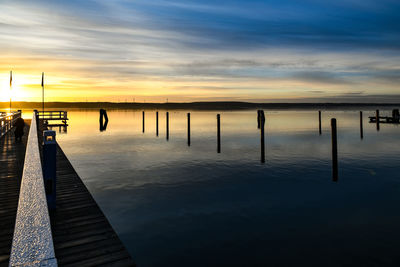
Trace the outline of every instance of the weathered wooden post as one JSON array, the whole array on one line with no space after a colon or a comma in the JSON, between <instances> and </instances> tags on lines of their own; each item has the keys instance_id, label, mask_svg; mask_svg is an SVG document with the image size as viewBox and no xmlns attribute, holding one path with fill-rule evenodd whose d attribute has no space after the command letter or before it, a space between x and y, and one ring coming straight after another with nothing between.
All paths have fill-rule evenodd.
<instances>
[{"instance_id":1,"label":"weathered wooden post","mask_svg":"<svg viewBox=\"0 0 400 267\"><path fill-rule=\"evenodd\" d=\"M336 182L338 179L338 167L337 148L337 135L336 120L337 119L333 118L331 120L331 129L332 147L332 180Z\"/></svg>"},{"instance_id":2,"label":"weathered wooden post","mask_svg":"<svg viewBox=\"0 0 400 267\"><path fill-rule=\"evenodd\" d=\"M190 132L190 113L187 113L187 124L188 122L187 129L187 139L188 145L189 147L191 143Z\"/></svg>"},{"instance_id":3,"label":"weathered wooden post","mask_svg":"<svg viewBox=\"0 0 400 267\"><path fill-rule=\"evenodd\" d=\"M169 112L166 112L166 139L169 140Z\"/></svg>"},{"instance_id":4,"label":"weathered wooden post","mask_svg":"<svg viewBox=\"0 0 400 267\"><path fill-rule=\"evenodd\" d=\"M142 111L142 131L144 134L145 130L145 111Z\"/></svg>"},{"instance_id":5,"label":"weathered wooden post","mask_svg":"<svg viewBox=\"0 0 400 267\"><path fill-rule=\"evenodd\" d=\"M157 110L156 115L156 135L158 138L159 132L159 126L158 128L159 123L158 125L159 119L159 114Z\"/></svg>"},{"instance_id":6,"label":"weathered wooden post","mask_svg":"<svg viewBox=\"0 0 400 267\"><path fill-rule=\"evenodd\" d=\"M360 138L363 139L363 114L361 110L360 113Z\"/></svg>"},{"instance_id":7,"label":"weathered wooden post","mask_svg":"<svg viewBox=\"0 0 400 267\"><path fill-rule=\"evenodd\" d=\"M260 110L257 110L257 128L260 129Z\"/></svg>"},{"instance_id":8,"label":"weathered wooden post","mask_svg":"<svg viewBox=\"0 0 400 267\"><path fill-rule=\"evenodd\" d=\"M45 188L46 197L49 210L56 210L56 153L57 149L56 140L56 132L51 130L47 130L43 132L43 176Z\"/></svg>"},{"instance_id":9,"label":"weathered wooden post","mask_svg":"<svg viewBox=\"0 0 400 267\"><path fill-rule=\"evenodd\" d=\"M220 128L220 114L217 114L217 152L220 153L221 153L221 143Z\"/></svg>"},{"instance_id":10,"label":"weathered wooden post","mask_svg":"<svg viewBox=\"0 0 400 267\"><path fill-rule=\"evenodd\" d=\"M380 120L379 111L377 108L376 113L376 128L378 132L380 129L380 124L379 126Z\"/></svg>"},{"instance_id":11,"label":"weathered wooden post","mask_svg":"<svg viewBox=\"0 0 400 267\"><path fill-rule=\"evenodd\" d=\"M321 135L322 134L321 119L321 111L319 111L319 134Z\"/></svg>"},{"instance_id":12,"label":"weathered wooden post","mask_svg":"<svg viewBox=\"0 0 400 267\"><path fill-rule=\"evenodd\" d=\"M265 118L264 111L261 110L260 112L260 116L261 138L261 163L265 163L265 139L264 134L265 122Z\"/></svg>"}]
</instances>

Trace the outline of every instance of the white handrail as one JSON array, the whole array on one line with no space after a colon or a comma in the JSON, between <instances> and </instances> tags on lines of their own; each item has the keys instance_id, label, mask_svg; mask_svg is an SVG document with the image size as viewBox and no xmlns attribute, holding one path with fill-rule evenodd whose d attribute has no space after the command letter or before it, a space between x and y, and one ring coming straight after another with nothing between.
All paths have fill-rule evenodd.
<instances>
[{"instance_id":1,"label":"white handrail","mask_svg":"<svg viewBox=\"0 0 400 267\"><path fill-rule=\"evenodd\" d=\"M19 199L18 208L13 238L9 266L57 266L57 262L55 255L47 203L44 185L41 161L40 159L36 121L36 117L34 114L31 124L29 133L22 178Z\"/></svg>"}]
</instances>

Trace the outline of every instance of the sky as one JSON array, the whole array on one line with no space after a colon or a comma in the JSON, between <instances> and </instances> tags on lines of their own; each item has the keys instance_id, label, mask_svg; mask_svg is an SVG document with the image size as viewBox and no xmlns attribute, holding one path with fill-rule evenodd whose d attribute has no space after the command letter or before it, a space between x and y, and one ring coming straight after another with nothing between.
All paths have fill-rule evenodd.
<instances>
[{"instance_id":1,"label":"sky","mask_svg":"<svg viewBox=\"0 0 400 267\"><path fill-rule=\"evenodd\" d=\"M41 73L45 72L46 101L68 101L161 102L222 101L283 102L400 102L400 1L396 0L269 0L217 0L129 0L71 0L67 1L51 0L0 0L0 101L8 101L10 96L9 71L13 70L13 84L11 95L14 100L27 101L41 101Z\"/></svg>"}]
</instances>

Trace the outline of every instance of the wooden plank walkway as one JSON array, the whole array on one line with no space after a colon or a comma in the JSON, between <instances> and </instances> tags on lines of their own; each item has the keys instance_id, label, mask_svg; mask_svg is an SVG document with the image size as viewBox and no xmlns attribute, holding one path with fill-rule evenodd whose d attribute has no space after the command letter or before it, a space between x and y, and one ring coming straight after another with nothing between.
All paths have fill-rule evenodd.
<instances>
[{"instance_id":1,"label":"wooden plank walkway","mask_svg":"<svg viewBox=\"0 0 400 267\"><path fill-rule=\"evenodd\" d=\"M112 227L84 184L65 155L61 148L57 144L57 203L56 211L50 215L51 220L55 253L59 266L135 266L134 262Z\"/></svg>"},{"instance_id":2,"label":"wooden plank walkway","mask_svg":"<svg viewBox=\"0 0 400 267\"><path fill-rule=\"evenodd\" d=\"M8 266L10 253L17 210L20 186L26 149L27 137L29 130L28 124L24 129L25 134L21 143L16 143L14 136L13 131L9 131L6 135L0 138L0 266ZM29 121L26 121L27 125Z\"/></svg>"}]
</instances>

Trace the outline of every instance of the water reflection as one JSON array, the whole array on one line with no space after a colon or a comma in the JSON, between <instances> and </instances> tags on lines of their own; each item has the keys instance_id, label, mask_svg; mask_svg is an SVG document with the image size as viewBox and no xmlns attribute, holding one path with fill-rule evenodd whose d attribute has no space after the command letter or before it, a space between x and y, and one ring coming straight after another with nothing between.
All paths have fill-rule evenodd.
<instances>
[{"instance_id":1,"label":"water reflection","mask_svg":"<svg viewBox=\"0 0 400 267\"><path fill-rule=\"evenodd\" d=\"M158 117L155 110L146 110L146 132L142 133L142 111L109 111L109 124L107 132L99 133L97 127L98 111L69 111L70 123L68 134L58 137L61 146L121 238L140 266L157 266L166 263L177 266L210 265L279 265L283 266L302 265L324 266L328 260L333 267L349 262L362 266L373 261L382 266L397 260L397 243L400 236L400 214L398 210L400 181L398 167L400 163L399 128L389 124L382 124L378 133L374 124L363 124L364 140L360 139L360 110L338 111L323 111L321 131L331 132L330 118L337 118L337 148L340 182L332 184L332 136L328 134L321 135L316 131L316 110L264 111L268 122L263 126L268 134L268 159L265 164L260 164L260 129L255 128L256 110L225 112L215 111L190 111L190 148L188 144L188 112L170 110L172 120L167 121L169 115ZM216 115L219 112L222 124L221 134L224 150L222 154L215 153ZM173 136L169 141L155 137L154 133L169 136L169 130ZM363 112L373 117L374 110Z\"/></svg>"}]
</instances>

